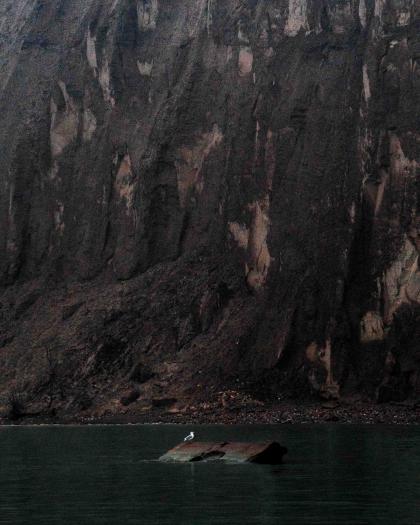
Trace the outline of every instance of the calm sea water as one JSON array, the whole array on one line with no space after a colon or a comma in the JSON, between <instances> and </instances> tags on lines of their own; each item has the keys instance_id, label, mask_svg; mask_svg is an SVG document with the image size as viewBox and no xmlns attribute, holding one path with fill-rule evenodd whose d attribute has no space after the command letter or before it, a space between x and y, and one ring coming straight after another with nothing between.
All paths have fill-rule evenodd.
<instances>
[{"instance_id":1,"label":"calm sea water","mask_svg":"<svg viewBox=\"0 0 420 525\"><path fill-rule=\"evenodd\" d=\"M55 524L145 524L197 525L298 524L420 524L420 427L325 426L201 426L197 427L151 426L0 428L0 524ZM156 461L159 456L180 441L190 430L195 430L200 440L278 440L290 449L284 464L276 467L246 464L201 463L197 464L163 464Z\"/></svg>"}]
</instances>

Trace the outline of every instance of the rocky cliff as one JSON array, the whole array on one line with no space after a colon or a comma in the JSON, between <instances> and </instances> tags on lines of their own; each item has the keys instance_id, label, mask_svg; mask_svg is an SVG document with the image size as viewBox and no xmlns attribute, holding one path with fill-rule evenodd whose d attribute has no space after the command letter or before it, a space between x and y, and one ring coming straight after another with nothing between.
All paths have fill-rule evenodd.
<instances>
[{"instance_id":1,"label":"rocky cliff","mask_svg":"<svg viewBox=\"0 0 420 525\"><path fill-rule=\"evenodd\" d=\"M420 2L413 0L4 0L0 4L0 276L2 287L0 309L0 389L4 397L25 393L26 401L38 409L119 411L121 393L133 387L146 407L199 396L208 397L232 384L266 394L339 396L358 391L380 401L403 399L420 394L420 274L418 263L420 244Z\"/></svg>"}]
</instances>

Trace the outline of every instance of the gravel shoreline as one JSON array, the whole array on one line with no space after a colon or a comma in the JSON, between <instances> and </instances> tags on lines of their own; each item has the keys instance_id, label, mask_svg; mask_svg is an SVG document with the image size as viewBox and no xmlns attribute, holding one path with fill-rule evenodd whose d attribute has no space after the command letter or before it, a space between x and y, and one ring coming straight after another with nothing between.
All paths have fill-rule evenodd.
<instances>
[{"instance_id":1,"label":"gravel shoreline","mask_svg":"<svg viewBox=\"0 0 420 525\"><path fill-rule=\"evenodd\" d=\"M250 424L323 424L327 423L346 424L396 424L401 425L420 424L420 403L369 404L363 403L352 404L335 402L320 403L284 403L254 407L234 407L204 410L200 408L184 410L174 410L154 409L140 412L132 411L125 413L105 415L101 417L96 417L92 415L66 415L58 417L32 416L23 417L18 421L11 421L4 418L0 420L0 425L34 425L57 424L61 425L112 424L167 424L194 425L217 424L231 425Z\"/></svg>"}]
</instances>

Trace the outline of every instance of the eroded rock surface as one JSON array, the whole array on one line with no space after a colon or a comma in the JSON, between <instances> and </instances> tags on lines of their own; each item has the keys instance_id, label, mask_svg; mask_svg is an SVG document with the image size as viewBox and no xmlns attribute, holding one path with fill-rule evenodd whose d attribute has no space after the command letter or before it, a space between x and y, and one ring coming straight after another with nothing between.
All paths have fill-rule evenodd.
<instances>
[{"instance_id":1,"label":"eroded rock surface","mask_svg":"<svg viewBox=\"0 0 420 525\"><path fill-rule=\"evenodd\" d=\"M184 463L189 462L196 462L221 460L230 462L245 463L268 464L276 465L281 464L284 456L287 452L287 449L276 442L252 443L228 442L216 443L218 442L187 442L178 445L170 450L160 458L160 461L171 461Z\"/></svg>"},{"instance_id":2,"label":"eroded rock surface","mask_svg":"<svg viewBox=\"0 0 420 525\"><path fill-rule=\"evenodd\" d=\"M4 0L0 7L0 277L3 288L0 308L0 391L23 391L32 405L66 411L119 411L121 394L138 386L132 377L145 377L136 406L160 397L182 399L217 390L232 381L299 395L319 393L327 397L353 391L365 392L374 398L399 400L419 394L420 278L418 259L420 247L419 185L420 139L420 5L415 0L41 0Z\"/></svg>"}]
</instances>

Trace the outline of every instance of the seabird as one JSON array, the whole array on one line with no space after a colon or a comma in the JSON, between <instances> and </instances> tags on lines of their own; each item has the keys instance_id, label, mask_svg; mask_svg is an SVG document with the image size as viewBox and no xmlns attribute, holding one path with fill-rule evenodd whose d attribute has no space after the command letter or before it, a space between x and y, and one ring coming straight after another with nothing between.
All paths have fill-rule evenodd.
<instances>
[{"instance_id":1,"label":"seabird","mask_svg":"<svg viewBox=\"0 0 420 525\"><path fill-rule=\"evenodd\" d=\"M195 438L194 432L190 432L190 434L184 438L184 442L191 441Z\"/></svg>"}]
</instances>

